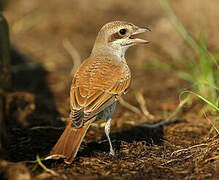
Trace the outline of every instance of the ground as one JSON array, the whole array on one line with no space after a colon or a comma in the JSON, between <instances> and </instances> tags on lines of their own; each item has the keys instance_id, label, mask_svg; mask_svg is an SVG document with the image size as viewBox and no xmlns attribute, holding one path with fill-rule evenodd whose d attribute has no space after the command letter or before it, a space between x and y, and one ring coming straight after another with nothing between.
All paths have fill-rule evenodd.
<instances>
[{"instance_id":1,"label":"ground","mask_svg":"<svg viewBox=\"0 0 219 180\"><path fill-rule=\"evenodd\" d=\"M139 1L139 3L129 0L125 1L107 0L103 3L101 0L91 1L87 0L83 1L69 0L62 1L50 0L27 1L23 0L15 1L9 0L4 7L4 13L9 22L11 39L12 53L13 90L15 99L9 103L16 104L9 109L11 116L11 133L8 140L6 151L8 160L15 162L36 160L36 155L43 157L47 155L62 132L65 124L63 120L69 115L69 88L71 77L71 70L77 58L82 60L89 55L97 33L104 23L114 20L124 20L132 22L137 25L150 27L153 31L141 36L151 42L150 45L131 48L127 53L126 58L132 72L133 80L129 91L124 97L125 101L140 109L140 106L135 96L136 92L141 92L146 101L148 110L155 118L150 119L134 112L119 103L113 118L111 138L117 155L113 158L108 154L109 148L104 132L104 121L99 121L91 127L84 140L75 161L70 165L65 165L62 160L57 161L53 160L43 161L46 166L56 172L59 176L54 176L47 173L35 163L25 162L34 179L219 179L219 136L212 128L210 121L217 116L200 116L200 110L203 104L199 101L186 106L175 116L173 121L165 125L154 128L143 127L142 124L152 124L166 119L170 113L174 111L179 103L179 94L184 89L188 89L190 85L165 68L152 68L148 65L155 59L167 62L176 63L187 57L191 54L188 48L173 27L158 1ZM194 0L192 4L188 1L169 1L176 14L191 34L197 38L201 28L209 34L207 41L210 50L216 50L219 39L218 28L219 22L215 21L219 15L217 9L219 2L215 0L210 3L203 0ZM19 105L20 114L16 109ZM22 116L25 110L26 115Z\"/></svg>"}]
</instances>

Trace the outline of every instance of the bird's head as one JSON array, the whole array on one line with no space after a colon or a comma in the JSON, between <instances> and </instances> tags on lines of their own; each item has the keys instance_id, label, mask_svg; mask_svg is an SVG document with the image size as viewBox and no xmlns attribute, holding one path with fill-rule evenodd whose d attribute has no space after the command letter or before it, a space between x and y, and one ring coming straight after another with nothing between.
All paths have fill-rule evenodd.
<instances>
[{"instance_id":1,"label":"bird's head","mask_svg":"<svg viewBox=\"0 0 219 180\"><path fill-rule=\"evenodd\" d=\"M117 55L121 57L124 57L126 50L130 47L134 45L142 44L146 44L149 42L146 40L140 39L135 37L135 35L146 32L146 31L150 31L150 29L146 27L142 28L134 25L134 24L122 21L115 21L108 23L101 28L96 39L92 53L111 53Z\"/></svg>"}]
</instances>

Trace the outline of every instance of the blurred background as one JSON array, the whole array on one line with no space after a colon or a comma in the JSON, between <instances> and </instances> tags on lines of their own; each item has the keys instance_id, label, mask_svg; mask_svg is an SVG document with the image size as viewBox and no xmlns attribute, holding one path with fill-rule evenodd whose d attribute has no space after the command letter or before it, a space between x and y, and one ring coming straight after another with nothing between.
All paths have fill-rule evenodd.
<instances>
[{"instance_id":1,"label":"blurred background","mask_svg":"<svg viewBox=\"0 0 219 180\"><path fill-rule=\"evenodd\" d=\"M12 106L8 109L11 119L19 120L18 125L29 127L37 125L45 125L60 126L60 122L69 115L69 91L72 67L89 56L97 34L101 27L108 22L116 20L128 21L139 26L149 27L152 31L140 36L151 42L147 46L131 47L126 54L126 58L132 72L133 80L129 91L124 97L125 102L117 106L112 126L114 131L121 131L128 124L139 124L152 123L167 119L172 112L178 112L174 119L184 119L184 123L173 125L162 130L162 135L158 135L157 139L164 138L181 147L186 147L195 143L201 143L206 137L215 136L218 132L218 111L219 97L218 93L219 85L219 73L218 69L219 57L219 10L219 0L208 1L204 0L171 0L167 2L163 0L141 0L137 1L127 0L97 0L93 1L87 0L78 1L74 0L15 0L0 0L0 7L8 21L10 30L12 86L14 92L27 92L31 94L25 96L27 102L15 100L9 102L16 105ZM100 132L95 128L89 132L88 141L94 138L101 139L103 128L101 120L96 128L101 128ZM201 99L187 92L182 95L189 96L186 107L181 108L180 103L181 95L185 90L194 92L201 96ZM152 142L156 134L152 132L151 136ZM21 111L17 112L17 107L21 107ZM133 107L127 106L127 103Z\"/></svg>"},{"instance_id":2,"label":"blurred background","mask_svg":"<svg viewBox=\"0 0 219 180\"><path fill-rule=\"evenodd\" d=\"M2 1L3 12L9 22L12 47L27 57L27 61L34 68L33 64L37 64L43 67L47 74L40 77L45 80L54 98L58 112L64 116L68 116L68 99L69 75L73 66L73 61L70 52L65 48L66 41L70 43L80 56L82 60L89 56L98 31L105 23L115 20L123 20L128 21L140 26L146 26L152 29L152 33L148 33L143 37L151 42L148 46L136 47L130 49L127 54L127 60L131 68L134 79L132 84L131 91L134 87L138 90L142 87L142 83L145 82L145 89L154 87L153 91L158 91L160 96L159 101L166 101L162 96L163 92L170 98L164 89L164 85L170 88L176 88L181 85L175 81L174 73L168 76L161 75L166 80L156 83L156 79L148 82L147 79L156 78L151 73L147 73L147 64L154 60L177 63L182 60L191 56L192 51L186 45L185 40L181 37L172 24L165 11L162 7L159 1L146 1L142 0L137 2L125 0L127 1L106 0L104 3L100 0L93 1L85 0L81 1L67 0L63 1L55 0L49 0L45 2L40 0L36 1L32 0L27 1L23 0L14 1L12 0ZM216 52L218 46L219 32L218 34L219 22L215 20L219 17L219 13L217 10L219 3L217 0L212 0L210 4L204 0L196 0L192 1L186 0L180 1L169 1L176 15L191 35L197 40L202 32L206 34L206 43L209 50ZM158 67L157 70L153 70L154 73L159 73L164 69ZM14 67L15 71L19 71L22 65ZM38 87L42 90L45 87ZM150 97L147 102L150 104ZM149 96L145 91L145 96ZM130 92L128 96L132 96Z\"/></svg>"}]
</instances>

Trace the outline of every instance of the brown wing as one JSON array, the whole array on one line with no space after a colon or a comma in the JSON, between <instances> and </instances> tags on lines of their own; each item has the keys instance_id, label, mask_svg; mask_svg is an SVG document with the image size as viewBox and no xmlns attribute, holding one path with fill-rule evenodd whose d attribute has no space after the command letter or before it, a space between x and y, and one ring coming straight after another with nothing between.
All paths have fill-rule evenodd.
<instances>
[{"instance_id":1,"label":"brown wing","mask_svg":"<svg viewBox=\"0 0 219 180\"><path fill-rule=\"evenodd\" d=\"M100 59L95 58L95 60L89 59L85 60L85 62L81 65L72 82L71 90L70 94L71 100L71 117L75 125L80 127L84 122L90 119L96 115L117 100L117 98L125 92L129 86L131 77L129 69L126 63L114 61L105 57L103 57Z\"/></svg>"}]
</instances>

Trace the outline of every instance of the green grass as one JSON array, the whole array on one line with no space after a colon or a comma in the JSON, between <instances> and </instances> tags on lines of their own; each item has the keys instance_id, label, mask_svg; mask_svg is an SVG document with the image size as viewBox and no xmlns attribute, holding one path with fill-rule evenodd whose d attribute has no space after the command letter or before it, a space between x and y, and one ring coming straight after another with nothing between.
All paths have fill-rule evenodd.
<instances>
[{"instance_id":1,"label":"green grass","mask_svg":"<svg viewBox=\"0 0 219 180\"><path fill-rule=\"evenodd\" d=\"M219 112L219 51L211 52L207 49L206 38L203 33L200 33L198 40L196 40L186 31L185 27L181 24L173 11L166 0L160 0L161 5L168 15L171 22L183 39L191 52L189 58L183 58L176 63L172 62L166 62L156 59L152 60L150 64L147 64L147 68L163 69L174 73L181 78L182 78L191 84L190 89L182 91L179 96L180 98L180 103L177 108L173 111L165 121L158 123L152 126L158 126L165 123L169 122L180 110L184 105L192 101L200 100L204 102L203 108L200 110L200 114L204 115L209 121L212 125L211 131L214 129L219 135L219 131L215 126L219 118L218 116ZM213 122L207 118L206 112L213 114ZM182 100L182 95L187 95L185 96Z\"/></svg>"},{"instance_id":2,"label":"green grass","mask_svg":"<svg viewBox=\"0 0 219 180\"><path fill-rule=\"evenodd\" d=\"M219 64L218 57L215 55L219 53L210 52L207 48L206 42L206 38L203 33L200 33L198 41L192 37L185 28L179 21L177 17L171 8L166 0L160 0L160 4L168 15L171 22L180 35L184 40L187 46L189 47L188 50L191 50L191 57L182 59L175 64L162 62L158 60L152 61L152 66L156 68L157 67L161 67L164 69L174 71L177 75L190 83L192 88L188 91L190 95L195 95L193 99L197 99L198 98L204 101L203 109L199 112L210 112L214 114L218 114L219 110Z\"/></svg>"}]
</instances>

